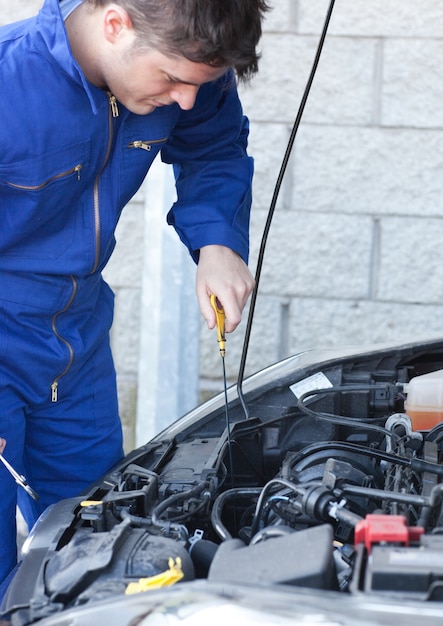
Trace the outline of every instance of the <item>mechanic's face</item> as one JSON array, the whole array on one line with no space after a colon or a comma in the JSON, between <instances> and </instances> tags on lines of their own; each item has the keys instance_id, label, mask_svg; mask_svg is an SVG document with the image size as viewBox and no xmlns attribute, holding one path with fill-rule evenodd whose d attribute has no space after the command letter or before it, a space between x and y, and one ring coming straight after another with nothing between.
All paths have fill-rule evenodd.
<instances>
[{"instance_id":1,"label":"mechanic's face","mask_svg":"<svg viewBox=\"0 0 443 626\"><path fill-rule=\"evenodd\" d=\"M115 54L111 60L101 65L101 79L105 86L117 99L121 103L132 112L138 114L148 114L158 107L171 104L175 102L184 110L188 110L193 107L199 87L204 83L216 80L226 72L227 68L214 67L201 63L195 63L179 56L171 57L155 50L143 51L134 47L135 35L126 42L126 48L119 50L119 55Z\"/></svg>"},{"instance_id":2,"label":"mechanic's face","mask_svg":"<svg viewBox=\"0 0 443 626\"><path fill-rule=\"evenodd\" d=\"M68 34L74 54L83 70L87 79L95 85L111 92L121 104L136 114L148 114L158 107L171 104L175 102L184 110L192 109L199 88L202 84L216 80L227 71L227 67L214 67L201 63L194 63L181 56L168 56L154 49L140 48L137 44L137 37L128 13L120 6L113 3L92 7L84 1L71 15L67 21Z\"/></svg>"}]
</instances>

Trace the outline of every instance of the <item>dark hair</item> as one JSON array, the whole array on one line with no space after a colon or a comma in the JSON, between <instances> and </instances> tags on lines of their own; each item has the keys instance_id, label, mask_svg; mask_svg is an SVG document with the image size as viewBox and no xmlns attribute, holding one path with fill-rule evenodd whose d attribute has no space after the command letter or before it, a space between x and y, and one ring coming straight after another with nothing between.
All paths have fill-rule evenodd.
<instances>
[{"instance_id":1,"label":"dark hair","mask_svg":"<svg viewBox=\"0 0 443 626\"><path fill-rule=\"evenodd\" d=\"M125 9L130 17L137 36L137 47L141 49L156 49L167 55L180 55L191 61L216 66L232 67L240 80L247 80L257 72L260 55L256 49L262 33L261 24L264 14L269 8L266 0L114 0L116 4ZM105 6L111 0L88 0L97 6Z\"/></svg>"}]
</instances>

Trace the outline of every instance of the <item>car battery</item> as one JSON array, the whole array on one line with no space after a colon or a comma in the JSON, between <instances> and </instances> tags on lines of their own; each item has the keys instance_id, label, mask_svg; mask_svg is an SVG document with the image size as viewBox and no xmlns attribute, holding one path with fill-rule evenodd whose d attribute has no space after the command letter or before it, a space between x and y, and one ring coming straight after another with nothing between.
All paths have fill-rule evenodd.
<instances>
[{"instance_id":1,"label":"car battery","mask_svg":"<svg viewBox=\"0 0 443 626\"><path fill-rule=\"evenodd\" d=\"M443 597L443 536L421 536L419 544L415 546L377 545L373 546L370 554L361 562L364 572L360 571L365 592L400 595L418 599L430 599L442 601Z\"/></svg>"}]
</instances>

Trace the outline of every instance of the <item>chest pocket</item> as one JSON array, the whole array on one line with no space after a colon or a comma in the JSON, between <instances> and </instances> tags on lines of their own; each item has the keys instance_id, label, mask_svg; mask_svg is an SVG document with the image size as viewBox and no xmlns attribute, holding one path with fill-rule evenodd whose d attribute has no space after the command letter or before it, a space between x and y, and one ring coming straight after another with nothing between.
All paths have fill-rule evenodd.
<instances>
[{"instance_id":1,"label":"chest pocket","mask_svg":"<svg viewBox=\"0 0 443 626\"><path fill-rule=\"evenodd\" d=\"M141 140L136 140L129 143L127 147L130 149L138 149L143 150L147 152L154 150L156 155L161 146L165 144L168 138L161 138L163 139Z\"/></svg>"},{"instance_id":2,"label":"chest pocket","mask_svg":"<svg viewBox=\"0 0 443 626\"><path fill-rule=\"evenodd\" d=\"M87 185L90 154L90 140L56 151L50 152L10 164L0 164L0 211L2 223L2 232L0 236L0 251L2 255L35 259L55 259L62 255L64 251L72 245L77 233L78 225L83 218L83 193Z\"/></svg>"},{"instance_id":3,"label":"chest pocket","mask_svg":"<svg viewBox=\"0 0 443 626\"><path fill-rule=\"evenodd\" d=\"M2 185L15 189L26 191L41 191L51 185L68 179L73 176L80 180L82 170L89 163L90 145L89 140L56 151L52 151L41 155L36 155L24 160L8 164L0 164L0 180Z\"/></svg>"},{"instance_id":4,"label":"chest pocket","mask_svg":"<svg viewBox=\"0 0 443 626\"><path fill-rule=\"evenodd\" d=\"M122 205L126 204L142 183L152 163L159 152L166 144L176 121L178 113L175 106L160 108L145 116L131 116L125 125L121 138L122 165L120 171L120 186L122 197Z\"/></svg>"},{"instance_id":5,"label":"chest pocket","mask_svg":"<svg viewBox=\"0 0 443 626\"><path fill-rule=\"evenodd\" d=\"M139 188L155 158L168 139L167 137L153 138L138 135L138 138L126 140L123 149L124 154L122 167L120 172L122 197L121 200L121 206L125 205Z\"/></svg>"}]
</instances>

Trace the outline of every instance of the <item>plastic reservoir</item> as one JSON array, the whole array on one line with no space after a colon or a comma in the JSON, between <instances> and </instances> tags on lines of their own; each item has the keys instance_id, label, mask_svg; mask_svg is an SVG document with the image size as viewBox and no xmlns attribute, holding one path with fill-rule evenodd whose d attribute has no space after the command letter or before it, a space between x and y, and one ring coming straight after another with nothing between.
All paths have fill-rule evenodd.
<instances>
[{"instance_id":1,"label":"plastic reservoir","mask_svg":"<svg viewBox=\"0 0 443 626\"><path fill-rule=\"evenodd\" d=\"M410 417L412 424L413 430L429 430L438 424L443 421L443 369L437 371L415 377L411 379L408 386L407 397L405 404L405 412Z\"/></svg>"}]
</instances>

